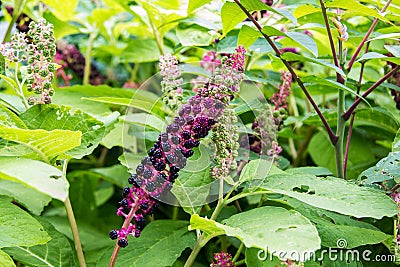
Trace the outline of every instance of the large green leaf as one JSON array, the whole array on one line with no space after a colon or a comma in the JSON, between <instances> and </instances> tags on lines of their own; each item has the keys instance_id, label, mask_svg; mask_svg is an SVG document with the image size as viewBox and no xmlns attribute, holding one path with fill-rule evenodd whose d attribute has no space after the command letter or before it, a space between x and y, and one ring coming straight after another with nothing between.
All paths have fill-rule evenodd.
<instances>
[{"instance_id":1,"label":"large green leaf","mask_svg":"<svg viewBox=\"0 0 400 267\"><path fill-rule=\"evenodd\" d=\"M23 245L19 245L15 247L3 249L9 254L12 255L13 258L20 262L29 266L42 267L46 266L50 267L57 266L77 266L77 262L74 250L68 238L61 233L56 230L53 225L42 218L38 217L37 219L43 226L47 233L51 236L51 241L45 244L27 247Z\"/></svg>"},{"instance_id":2,"label":"large green leaf","mask_svg":"<svg viewBox=\"0 0 400 267\"><path fill-rule=\"evenodd\" d=\"M63 201L67 198L69 185L61 171L54 167L45 163L38 161L29 159L14 157L0 157L0 179L10 180L21 183L35 189L56 199Z\"/></svg>"},{"instance_id":3,"label":"large green leaf","mask_svg":"<svg viewBox=\"0 0 400 267\"><path fill-rule=\"evenodd\" d=\"M190 13L191 13L196 9L212 1L210 0L189 0L187 12Z\"/></svg>"},{"instance_id":4,"label":"large green leaf","mask_svg":"<svg viewBox=\"0 0 400 267\"><path fill-rule=\"evenodd\" d=\"M213 32L206 28L198 25L194 24L181 23L176 30L176 34L182 46L207 46L211 44L215 39L217 36L216 32L213 33Z\"/></svg>"},{"instance_id":5,"label":"large green leaf","mask_svg":"<svg viewBox=\"0 0 400 267\"><path fill-rule=\"evenodd\" d=\"M202 207L206 202L210 189L210 185L213 180L211 178L209 172L211 168L206 168L206 169L194 172L190 172L180 171L178 179L174 183L173 187L171 191L177 199L179 203L187 213L192 214L199 213Z\"/></svg>"},{"instance_id":6,"label":"large green leaf","mask_svg":"<svg viewBox=\"0 0 400 267\"><path fill-rule=\"evenodd\" d=\"M374 244L382 242L390 238L390 236L382 232L374 226L364 222L356 220L344 215L339 214L316 208L313 206L308 205L295 199L288 199L288 203L304 216L314 223L317 229L322 242L322 246L326 247L343 248L349 249L368 244Z\"/></svg>"},{"instance_id":7,"label":"large green leaf","mask_svg":"<svg viewBox=\"0 0 400 267\"><path fill-rule=\"evenodd\" d=\"M82 133L78 131L62 130L54 130L50 131L39 129L34 130L14 128L0 125L0 137L23 145L32 150L36 155L36 157L44 161L48 162L60 155L80 145L81 137Z\"/></svg>"},{"instance_id":8,"label":"large green leaf","mask_svg":"<svg viewBox=\"0 0 400 267\"><path fill-rule=\"evenodd\" d=\"M23 246L32 246L46 243L51 239L49 235L45 231L40 223L26 212L21 209L17 206L11 203L6 199L0 197L0 248L6 247Z\"/></svg>"},{"instance_id":9,"label":"large green leaf","mask_svg":"<svg viewBox=\"0 0 400 267\"><path fill-rule=\"evenodd\" d=\"M396 57L389 57L385 55L375 52L369 52L364 54L363 55L363 56L358 59L357 62L367 60L371 60L382 59L386 61L392 62L396 64L400 64L400 58Z\"/></svg>"},{"instance_id":10,"label":"large green leaf","mask_svg":"<svg viewBox=\"0 0 400 267\"><path fill-rule=\"evenodd\" d=\"M399 121L395 117L395 116L383 107L372 107L374 108L362 109L357 109L355 117L354 125L369 125L388 132L392 134L396 134L399 129L400 125Z\"/></svg>"},{"instance_id":11,"label":"large green leaf","mask_svg":"<svg viewBox=\"0 0 400 267\"><path fill-rule=\"evenodd\" d=\"M0 179L0 195L5 195L13 198L17 202L28 209L31 212L36 215L39 215L52 199L48 194L44 194L25 185L21 183L8 180Z\"/></svg>"},{"instance_id":12,"label":"large green leaf","mask_svg":"<svg viewBox=\"0 0 400 267\"><path fill-rule=\"evenodd\" d=\"M287 258L296 257L296 255L290 255L290 251L297 251L300 255L304 255L304 252L312 252L318 250L321 242L315 227L310 221L299 213L293 210L287 210L281 207L265 206L237 214L219 223L209 219L203 218L196 214L192 216L190 221L192 230L197 229L204 231L206 237L210 237L224 234L235 237L241 240L247 248L254 247L269 251L283 251L288 253L283 258ZM296 260L305 260L300 258Z\"/></svg>"},{"instance_id":13,"label":"large green leaf","mask_svg":"<svg viewBox=\"0 0 400 267\"><path fill-rule=\"evenodd\" d=\"M45 105L36 105L28 110L20 116L21 118L30 129L37 129L52 130L57 129L65 131L80 131L82 134L81 142L79 146L67 152L66 154L79 159L86 155L91 154L93 151L99 144L103 137L107 134L110 129L101 121L85 113L78 109L73 110L72 108L67 106ZM68 140L64 140L58 143L58 147L66 144ZM52 142L50 145L57 148Z\"/></svg>"},{"instance_id":14,"label":"large green leaf","mask_svg":"<svg viewBox=\"0 0 400 267\"><path fill-rule=\"evenodd\" d=\"M150 62L154 62L158 60L160 56L160 52L154 39L143 39L139 38L133 40L129 42L129 44L125 50L121 54L119 59L123 62L133 62L137 63Z\"/></svg>"},{"instance_id":15,"label":"large green leaf","mask_svg":"<svg viewBox=\"0 0 400 267\"><path fill-rule=\"evenodd\" d=\"M4 251L0 250L0 266L3 267L14 267L16 266L14 262L10 256L6 253Z\"/></svg>"},{"instance_id":16,"label":"large green leaf","mask_svg":"<svg viewBox=\"0 0 400 267\"><path fill-rule=\"evenodd\" d=\"M239 179L239 183L243 183L245 182L252 181L258 183L262 183L265 179L271 170L273 163L274 162L263 159L257 159L251 161L247 164L245 166L241 172Z\"/></svg>"},{"instance_id":17,"label":"large green leaf","mask_svg":"<svg viewBox=\"0 0 400 267\"><path fill-rule=\"evenodd\" d=\"M397 213L397 206L392 199L387 196L382 192L371 188L361 187L349 182L347 182L342 179L331 177L322 178L311 175L302 175L276 174L268 177L265 183L260 186L263 188L269 190L295 198L312 206L359 218L366 217L370 217L379 219L385 216L391 217Z\"/></svg>"},{"instance_id":18,"label":"large green leaf","mask_svg":"<svg viewBox=\"0 0 400 267\"><path fill-rule=\"evenodd\" d=\"M362 172L359 176L359 181L364 177L368 178L362 181L363 184L372 184L394 179L396 183L400 183L400 151L392 152L386 157L382 159L374 166Z\"/></svg>"},{"instance_id":19,"label":"large green leaf","mask_svg":"<svg viewBox=\"0 0 400 267\"><path fill-rule=\"evenodd\" d=\"M128 249L121 250L115 265L117 267L134 267L143 266L150 267L171 266L181 254L184 249L188 247L192 248L196 240L195 234L188 232L188 225L186 221L157 220L152 222L143 229L140 239L130 239ZM98 264L108 262L113 248L110 248L108 252L98 259ZM129 249L130 246L134 249Z\"/></svg>"}]
</instances>

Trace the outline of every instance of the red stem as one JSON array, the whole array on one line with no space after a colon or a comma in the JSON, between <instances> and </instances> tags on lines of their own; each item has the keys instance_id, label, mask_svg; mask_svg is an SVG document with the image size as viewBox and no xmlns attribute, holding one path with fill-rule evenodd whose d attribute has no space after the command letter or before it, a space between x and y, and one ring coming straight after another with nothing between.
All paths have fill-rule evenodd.
<instances>
[{"instance_id":1,"label":"red stem","mask_svg":"<svg viewBox=\"0 0 400 267\"><path fill-rule=\"evenodd\" d=\"M133 218L133 217L138 210L139 209L139 205L136 204L138 203L133 203L135 204L126 217L124 222L122 228L128 228ZM117 240L111 257L110 260L108 267L113 267L115 264L120 248L118 244L118 240Z\"/></svg>"},{"instance_id":2,"label":"red stem","mask_svg":"<svg viewBox=\"0 0 400 267\"><path fill-rule=\"evenodd\" d=\"M329 23L326 11L326 8L323 0L320 0L320 3L323 16L325 23L326 28L328 36L332 54L333 56L335 66L341 69L341 67L338 60L336 51L334 43L332 34ZM342 84L344 83L344 80L342 76L338 73L336 73L337 81L338 82Z\"/></svg>"},{"instance_id":3,"label":"red stem","mask_svg":"<svg viewBox=\"0 0 400 267\"><path fill-rule=\"evenodd\" d=\"M234 0L235 2L242 10L257 28L275 52L277 57L279 58L289 71L292 75L295 80L314 108L320 118L326 129L328 133L331 143L335 145L337 143L338 137L334 133L325 118L318 106L315 102L312 97L309 93L305 86L289 63L285 60L281 58L282 53L280 51L274 43L269 36L262 31L262 27L254 18L246 8L241 4L239 0Z\"/></svg>"},{"instance_id":4,"label":"red stem","mask_svg":"<svg viewBox=\"0 0 400 267\"><path fill-rule=\"evenodd\" d=\"M350 72L351 69L354 63L364 44L374 29L379 20L378 18L375 18L369 29L359 45L356 50L349 62L347 71ZM381 13L385 12L392 0L388 0L387 2L380 12Z\"/></svg>"}]
</instances>

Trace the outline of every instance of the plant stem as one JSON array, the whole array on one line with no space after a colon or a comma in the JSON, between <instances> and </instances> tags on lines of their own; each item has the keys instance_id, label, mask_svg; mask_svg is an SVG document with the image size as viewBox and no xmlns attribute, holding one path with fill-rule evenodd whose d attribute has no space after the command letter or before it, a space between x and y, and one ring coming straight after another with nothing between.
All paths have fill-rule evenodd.
<instances>
[{"instance_id":1,"label":"plant stem","mask_svg":"<svg viewBox=\"0 0 400 267\"><path fill-rule=\"evenodd\" d=\"M237 264L234 265L239 266L243 264L245 264L245 259L241 260L235 263Z\"/></svg>"},{"instance_id":2,"label":"plant stem","mask_svg":"<svg viewBox=\"0 0 400 267\"><path fill-rule=\"evenodd\" d=\"M128 228L131 221L132 221L133 217L139 208L141 206L137 205L134 205L125 219L122 228L128 229L126 228ZM114 247L113 253L112 253L108 267L113 267L115 264L120 248L118 244L118 241L116 241L116 243Z\"/></svg>"},{"instance_id":3,"label":"plant stem","mask_svg":"<svg viewBox=\"0 0 400 267\"><path fill-rule=\"evenodd\" d=\"M353 112L351 116L349 128L347 137L345 150L343 163L344 179L347 179L347 173L346 175L347 169L348 156L352 134L353 126L355 117L355 113ZM357 94L361 93L360 92L361 85L364 71L366 61L362 61L364 62L361 62L361 66L358 83L357 86ZM369 48L369 43L367 43L365 51L365 53L367 53Z\"/></svg>"},{"instance_id":4,"label":"plant stem","mask_svg":"<svg viewBox=\"0 0 400 267\"><path fill-rule=\"evenodd\" d=\"M235 2L242 10L253 23L269 44L273 49L275 51L276 55L282 62L286 67L292 75L295 80L314 108L321 120L325 127L327 131L332 144L336 144L338 137L334 134L332 130L321 111L308 91L305 86L292 67L288 62L281 57L282 54L278 48L274 43L270 37L262 31L262 27L254 18L246 8L241 4L239 0L234 0Z\"/></svg>"},{"instance_id":5,"label":"plant stem","mask_svg":"<svg viewBox=\"0 0 400 267\"><path fill-rule=\"evenodd\" d=\"M379 20L378 18L375 18L372 23L369 29L365 35L361 42L358 46L355 52L349 62L347 70L349 73L354 63L364 44L374 29ZM381 13L385 12L392 0L388 0L385 5L380 12Z\"/></svg>"},{"instance_id":6,"label":"plant stem","mask_svg":"<svg viewBox=\"0 0 400 267\"><path fill-rule=\"evenodd\" d=\"M320 3L322 12L324 19L327 32L331 49L332 54L334 61L335 66L339 68L341 68L336 51L333 39L332 34L330 27L329 22L326 11L326 8L323 0L320 0ZM337 82L344 84L344 80L343 78L340 74L336 72ZM341 50L339 47L339 52L341 52Z\"/></svg>"},{"instance_id":7,"label":"plant stem","mask_svg":"<svg viewBox=\"0 0 400 267\"><path fill-rule=\"evenodd\" d=\"M89 35L87 48L85 56L85 64L83 81L83 85L88 85L89 83L91 68L91 55L94 41L97 36L97 32L93 32Z\"/></svg>"},{"instance_id":8,"label":"plant stem","mask_svg":"<svg viewBox=\"0 0 400 267\"><path fill-rule=\"evenodd\" d=\"M160 53L160 55L164 55L163 42L163 41L160 37L158 33L156 28L155 27L151 18L151 14L150 14L146 11L148 15L150 25L152 29L156 42L158 48Z\"/></svg>"},{"instance_id":9,"label":"plant stem","mask_svg":"<svg viewBox=\"0 0 400 267\"><path fill-rule=\"evenodd\" d=\"M337 177L342 178L344 178L343 167L342 165L343 161L343 148L344 134L346 121L343 117L342 115L344 111L345 95L344 91L339 89L338 91L337 112L338 116L337 121L337 128L336 135L338 136L338 140L336 144L334 145L336 164Z\"/></svg>"},{"instance_id":10,"label":"plant stem","mask_svg":"<svg viewBox=\"0 0 400 267\"><path fill-rule=\"evenodd\" d=\"M73 236L75 248L80 266L81 267L86 267L86 265L82 248L79 234L78 229L75 218L70 200L68 196L64 203L71 229ZM66 179L66 176L67 168L69 160L64 160L62 170L63 175Z\"/></svg>"},{"instance_id":11,"label":"plant stem","mask_svg":"<svg viewBox=\"0 0 400 267\"><path fill-rule=\"evenodd\" d=\"M236 252L236 253L233 258L232 261L234 264L240 256L242 251L244 247L244 245L242 242L241 244Z\"/></svg>"},{"instance_id":12,"label":"plant stem","mask_svg":"<svg viewBox=\"0 0 400 267\"><path fill-rule=\"evenodd\" d=\"M82 248L81 244L78 230L74 215L69 197L68 196L66 200L64 203L67 213L68 218L71 228L73 236L76 251L79 263L81 267L86 267L86 265Z\"/></svg>"},{"instance_id":13,"label":"plant stem","mask_svg":"<svg viewBox=\"0 0 400 267\"><path fill-rule=\"evenodd\" d=\"M357 98L354 102L344 114L343 117L346 121L350 118L350 115L354 112L355 108L359 105L362 99L366 97L375 89L400 69L400 65L398 65L395 67L389 72L380 79L377 81L368 89L361 95L363 97L361 98Z\"/></svg>"}]
</instances>

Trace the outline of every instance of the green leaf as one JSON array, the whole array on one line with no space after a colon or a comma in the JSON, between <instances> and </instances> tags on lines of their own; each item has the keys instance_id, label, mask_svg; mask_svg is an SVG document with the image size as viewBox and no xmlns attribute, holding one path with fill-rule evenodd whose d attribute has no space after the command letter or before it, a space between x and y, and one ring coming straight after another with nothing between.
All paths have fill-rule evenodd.
<instances>
[{"instance_id":1,"label":"green leaf","mask_svg":"<svg viewBox=\"0 0 400 267\"><path fill-rule=\"evenodd\" d=\"M191 13L196 9L212 1L210 0L189 0L189 2L187 12L189 14Z\"/></svg>"},{"instance_id":2,"label":"green leaf","mask_svg":"<svg viewBox=\"0 0 400 267\"><path fill-rule=\"evenodd\" d=\"M343 214L353 216L357 218L370 217L379 219L385 216L390 217L397 213L397 205L387 196L382 192L371 188L361 187L349 182L347 182L342 179L331 177L321 178L310 175L298 175L279 174L270 176L267 180L261 187L265 189L292 197L313 206Z\"/></svg>"},{"instance_id":3,"label":"green leaf","mask_svg":"<svg viewBox=\"0 0 400 267\"><path fill-rule=\"evenodd\" d=\"M45 231L40 223L26 212L21 209L4 198L0 198L0 248L8 247L21 246L32 246L47 243L51 238Z\"/></svg>"},{"instance_id":4,"label":"green leaf","mask_svg":"<svg viewBox=\"0 0 400 267\"><path fill-rule=\"evenodd\" d=\"M247 211L234 215L220 223L214 221L206 218L203 218L196 214L191 216L190 225L191 230L198 229L202 230L209 237L224 234L235 237L241 240L247 248L254 247L269 251L283 251L288 252L294 250L303 256L306 251L310 252L318 250L321 242L315 227L310 221L299 213L293 210L287 210L281 207L265 206ZM288 253L284 258L297 257ZM300 261L305 259L296 259Z\"/></svg>"},{"instance_id":5,"label":"green leaf","mask_svg":"<svg viewBox=\"0 0 400 267\"><path fill-rule=\"evenodd\" d=\"M25 124L23 122L15 113L11 111L7 108L4 105L0 104L0 125L2 125L10 127L23 128L27 128Z\"/></svg>"},{"instance_id":6,"label":"green leaf","mask_svg":"<svg viewBox=\"0 0 400 267\"><path fill-rule=\"evenodd\" d=\"M338 73L343 76L346 76L344 72L339 68L335 66L335 65L320 59L316 59L308 57L305 57L291 52L287 52L285 53L280 57L288 61L299 61L310 62L327 67L334 70Z\"/></svg>"},{"instance_id":7,"label":"green leaf","mask_svg":"<svg viewBox=\"0 0 400 267\"><path fill-rule=\"evenodd\" d=\"M269 253L265 254L266 253L262 250L254 248L247 248L245 252L245 261L247 266L256 267L271 267L282 266L282 262L278 259L280 258L274 256Z\"/></svg>"},{"instance_id":8,"label":"green leaf","mask_svg":"<svg viewBox=\"0 0 400 267\"><path fill-rule=\"evenodd\" d=\"M37 219L43 226L47 233L51 236L51 241L43 245L39 245L27 247L22 245L10 248L6 248L5 251L11 255L15 259L19 262L29 266L42 267L46 266L50 267L57 266L77 266L77 262L75 254L70 242L66 236L56 230L53 225L42 218L38 217Z\"/></svg>"},{"instance_id":9,"label":"green leaf","mask_svg":"<svg viewBox=\"0 0 400 267\"><path fill-rule=\"evenodd\" d=\"M105 103L109 104L126 106L138 109L144 111L145 111L160 117L163 117L167 111L163 108L161 102L152 102L135 99L115 97L94 97L90 98L83 98L83 99L91 101Z\"/></svg>"},{"instance_id":10,"label":"green leaf","mask_svg":"<svg viewBox=\"0 0 400 267\"><path fill-rule=\"evenodd\" d=\"M370 8L364 5L357 1L353 0L334 0L325 3L326 7L331 8L337 8L346 9L346 10L342 16L345 17L349 16L351 17L355 16L359 14L361 15L374 17L387 22L388 20L379 13L376 9Z\"/></svg>"},{"instance_id":11,"label":"green leaf","mask_svg":"<svg viewBox=\"0 0 400 267\"><path fill-rule=\"evenodd\" d=\"M154 62L159 60L160 54L156 41L153 39L144 39L138 38L130 41L126 49L121 53L120 57L120 61L125 63L136 62L134 63Z\"/></svg>"},{"instance_id":12,"label":"green leaf","mask_svg":"<svg viewBox=\"0 0 400 267\"><path fill-rule=\"evenodd\" d=\"M271 161L263 159L257 159L255 160L251 160L250 162L246 164L241 173L239 179L238 183L240 184L245 182L252 181L258 183L262 183L266 178L271 170L273 163Z\"/></svg>"},{"instance_id":13,"label":"green leaf","mask_svg":"<svg viewBox=\"0 0 400 267\"><path fill-rule=\"evenodd\" d=\"M230 30L231 30L240 22L241 22L247 18L246 14L244 13L236 3L230 2L226 1L228 2L225 2L221 9L221 16L223 28L223 32L225 36Z\"/></svg>"},{"instance_id":14,"label":"green leaf","mask_svg":"<svg viewBox=\"0 0 400 267\"><path fill-rule=\"evenodd\" d=\"M100 168L94 168L89 170L101 176L102 178L103 179L108 181L122 188L126 186L127 184L127 179L128 179L130 175L127 168L126 167L119 164L111 166ZM141 155L137 163L139 163L142 157Z\"/></svg>"},{"instance_id":15,"label":"green leaf","mask_svg":"<svg viewBox=\"0 0 400 267\"><path fill-rule=\"evenodd\" d=\"M42 1L48 6L53 9L53 12L55 16L59 19L63 21L68 21L73 20L75 10L78 5L78 0L65 1L59 0L46 0Z\"/></svg>"},{"instance_id":16,"label":"green leaf","mask_svg":"<svg viewBox=\"0 0 400 267\"><path fill-rule=\"evenodd\" d=\"M368 40L370 42L371 41L384 39L385 40L389 39L398 40L399 37L400 39L400 33L390 33L386 34L382 34L376 37L372 38Z\"/></svg>"},{"instance_id":17,"label":"green leaf","mask_svg":"<svg viewBox=\"0 0 400 267\"><path fill-rule=\"evenodd\" d=\"M18 182L33 188L58 200L65 201L68 194L68 183L63 176L61 171L54 167L45 163L38 161L29 159L14 157L0 157L0 178L2 179L14 181Z\"/></svg>"},{"instance_id":18,"label":"green leaf","mask_svg":"<svg viewBox=\"0 0 400 267\"><path fill-rule=\"evenodd\" d=\"M74 210L74 214L77 220L83 220L87 222L97 220L97 212L95 199L94 195L100 176L98 174L86 171L75 171L68 173L67 177L70 184L70 198L71 204Z\"/></svg>"},{"instance_id":19,"label":"green leaf","mask_svg":"<svg viewBox=\"0 0 400 267\"><path fill-rule=\"evenodd\" d=\"M78 131L60 130L47 131L40 129L34 130L14 128L9 127L0 125L0 137L10 141L13 141L23 145L29 148L36 153L37 157L46 162L48 162L60 155L80 145L81 138L82 134Z\"/></svg>"},{"instance_id":20,"label":"green leaf","mask_svg":"<svg viewBox=\"0 0 400 267\"><path fill-rule=\"evenodd\" d=\"M400 129L399 129L396 134L396 135L392 144L392 151L395 152L399 152L400 150Z\"/></svg>"},{"instance_id":21,"label":"green leaf","mask_svg":"<svg viewBox=\"0 0 400 267\"><path fill-rule=\"evenodd\" d=\"M366 125L373 126L381 130L387 131L387 132L392 134L396 134L400 126L399 121L395 118L393 114L383 107L372 107L374 108L358 109L355 116L355 121L354 125Z\"/></svg>"},{"instance_id":22,"label":"green leaf","mask_svg":"<svg viewBox=\"0 0 400 267\"><path fill-rule=\"evenodd\" d=\"M164 127L166 126L166 122L158 117L157 116L145 113L133 113L122 116L121 117L121 121L125 122L123 123L134 124L144 126L149 128L158 132L161 132Z\"/></svg>"},{"instance_id":23,"label":"green leaf","mask_svg":"<svg viewBox=\"0 0 400 267\"><path fill-rule=\"evenodd\" d=\"M126 249L119 252L118 258L115 267L132 267L143 266L150 267L171 266L181 254L184 249L188 247L193 248L196 238L194 233L188 232L188 225L186 221L158 220L152 222L144 228L140 238L129 240L129 244L134 250ZM108 262L113 249L110 248L109 252L99 259L98 263Z\"/></svg>"},{"instance_id":24,"label":"green leaf","mask_svg":"<svg viewBox=\"0 0 400 267\"><path fill-rule=\"evenodd\" d=\"M384 45L385 48L395 57L400 57L400 46L398 45Z\"/></svg>"},{"instance_id":25,"label":"green leaf","mask_svg":"<svg viewBox=\"0 0 400 267\"><path fill-rule=\"evenodd\" d=\"M310 76L303 77L301 78L304 83L311 83L309 84L317 83L315 84L331 87L337 89L343 90L348 92L360 98L369 105L365 98L364 98L359 94L353 90L346 86L340 83L333 80L326 79L312 75Z\"/></svg>"},{"instance_id":26,"label":"green leaf","mask_svg":"<svg viewBox=\"0 0 400 267\"><path fill-rule=\"evenodd\" d=\"M316 167L311 166L307 167L299 167L286 170L286 172L293 175L302 174L309 174L317 176L328 176L332 175L332 172L326 168L322 167Z\"/></svg>"},{"instance_id":27,"label":"green leaf","mask_svg":"<svg viewBox=\"0 0 400 267\"><path fill-rule=\"evenodd\" d=\"M350 217L323 210L310 206L295 199L288 199L288 203L304 216L314 223L317 229L322 242L322 246L327 247L352 249L353 248L369 244L376 244L387 240L391 236L382 232L377 228L370 224L352 219ZM340 242L346 243L344 245Z\"/></svg>"},{"instance_id":28,"label":"green leaf","mask_svg":"<svg viewBox=\"0 0 400 267\"><path fill-rule=\"evenodd\" d=\"M80 131L82 135L81 143L75 148L67 152L66 154L78 159L82 158L83 156L91 154L93 151L99 144L103 137L107 134L110 129L101 121L85 113L78 109L73 110L72 108L67 106L45 105L41 106L37 105L24 112L20 117L30 129L40 129L49 130L60 129L66 132L75 131ZM62 143L69 143L71 140L64 140L58 146L67 145ZM50 145L54 147L56 145L50 142Z\"/></svg>"},{"instance_id":29,"label":"green leaf","mask_svg":"<svg viewBox=\"0 0 400 267\"><path fill-rule=\"evenodd\" d=\"M3 267L14 267L16 266L14 262L10 256L6 253L4 251L0 250L0 266Z\"/></svg>"},{"instance_id":30,"label":"green leaf","mask_svg":"<svg viewBox=\"0 0 400 267\"><path fill-rule=\"evenodd\" d=\"M364 171L359 175L358 179L360 180L364 177L368 178L362 181L363 184L371 184L385 181L394 179L396 183L400 183L400 151L392 152L386 157L382 159L374 166Z\"/></svg>"},{"instance_id":31,"label":"green leaf","mask_svg":"<svg viewBox=\"0 0 400 267\"><path fill-rule=\"evenodd\" d=\"M182 46L207 46L211 44L215 39L217 36L216 32L213 33L208 29L204 27L194 24L189 24L191 25L180 23L176 30L176 34Z\"/></svg>"},{"instance_id":32,"label":"green leaf","mask_svg":"<svg viewBox=\"0 0 400 267\"><path fill-rule=\"evenodd\" d=\"M358 59L357 62L359 62L365 60L369 60L382 59L386 61L392 62L396 64L400 64L400 58L394 57L389 57L385 55L375 52L370 52L363 54L363 56Z\"/></svg>"},{"instance_id":33,"label":"green leaf","mask_svg":"<svg viewBox=\"0 0 400 267\"><path fill-rule=\"evenodd\" d=\"M199 213L202 207L208 201L206 201L209 194L211 184L213 180L211 179L210 174L210 168L193 172L180 171L178 179L174 183L171 191L185 211L190 214L194 214Z\"/></svg>"},{"instance_id":34,"label":"green leaf","mask_svg":"<svg viewBox=\"0 0 400 267\"><path fill-rule=\"evenodd\" d=\"M311 37L306 34L297 32L286 32L286 36L288 37L302 46L309 51L316 57L318 57L318 50L317 46L315 42Z\"/></svg>"},{"instance_id":35,"label":"green leaf","mask_svg":"<svg viewBox=\"0 0 400 267\"><path fill-rule=\"evenodd\" d=\"M261 1L243 0L241 2L242 4L247 10L252 11L257 11L266 10L275 13L284 17L285 17L290 20L295 24L297 24L297 19L288 10L281 8L274 8L267 5Z\"/></svg>"},{"instance_id":36,"label":"green leaf","mask_svg":"<svg viewBox=\"0 0 400 267\"><path fill-rule=\"evenodd\" d=\"M242 45L247 49L261 36L262 36L260 32L256 29L247 25L243 25L240 30L238 37L238 45Z\"/></svg>"},{"instance_id":37,"label":"green leaf","mask_svg":"<svg viewBox=\"0 0 400 267\"><path fill-rule=\"evenodd\" d=\"M17 202L28 209L32 214L39 215L52 199L48 194L44 194L25 185L21 183L7 180L0 179L0 195L5 195L13 198Z\"/></svg>"}]
</instances>

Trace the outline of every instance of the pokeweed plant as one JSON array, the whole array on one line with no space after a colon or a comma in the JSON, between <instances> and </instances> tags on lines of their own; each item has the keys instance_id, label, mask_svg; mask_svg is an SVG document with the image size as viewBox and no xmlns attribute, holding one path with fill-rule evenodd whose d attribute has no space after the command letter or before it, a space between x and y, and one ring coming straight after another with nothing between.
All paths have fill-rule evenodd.
<instances>
[{"instance_id":1,"label":"pokeweed plant","mask_svg":"<svg viewBox=\"0 0 400 267\"><path fill-rule=\"evenodd\" d=\"M0 138L0 261L8 266L183 266L326 266L334 262L325 251L339 252L393 256L399 256L398 211L399 115L394 111L398 102L398 65L399 61L396 4L389 0L375 3L352 1L322 1L315 2L246 0L217 2L189 0L187 8L174 1L91 1L18 1L3 1L14 8L1 47ZM24 35L22 13L33 20L28 31ZM53 74L59 66L53 63L53 56L63 68L59 79ZM91 86L105 81L112 85L137 88L112 88L105 85ZM359 264L359 259L344 259L338 264ZM11 34L15 21L22 32ZM64 39L55 46L53 34ZM144 82L159 69L160 74Z\"/></svg>"}]
</instances>

